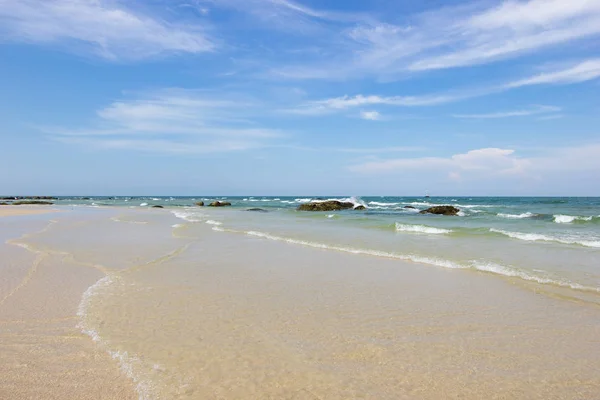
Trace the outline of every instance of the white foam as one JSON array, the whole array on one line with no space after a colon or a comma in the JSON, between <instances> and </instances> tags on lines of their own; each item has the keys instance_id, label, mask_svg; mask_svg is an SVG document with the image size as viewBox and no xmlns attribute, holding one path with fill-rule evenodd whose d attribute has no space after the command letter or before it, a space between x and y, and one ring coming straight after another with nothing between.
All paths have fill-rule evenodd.
<instances>
[{"instance_id":1,"label":"white foam","mask_svg":"<svg viewBox=\"0 0 600 400\"><path fill-rule=\"evenodd\" d=\"M493 263L473 263L473 268L482 271L510 277L517 277L528 281L532 281L543 284L549 284L563 287L567 287L578 290L600 292L600 288L597 288L586 286L568 281L554 279L547 277L534 275L518 269L504 266ZM540 270L533 270L539 272L545 272Z\"/></svg>"},{"instance_id":2,"label":"white foam","mask_svg":"<svg viewBox=\"0 0 600 400\"><path fill-rule=\"evenodd\" d=\"M368 203L369 205L380 206L384 207L387 206L394 206L399 204L401 203L390 203L380 202L372 201Z\"/></svg>"},{"instance_id":3,"label":"white foam","mask_svg":"<svg viewBox=\"0 0 600 400\"><path fill-rule=\"evenodd\" d=\"M172 210L172 213L178 218L185 220L189 222L198 222L202 221L205 216L206 218L206 215L198 211L194 211L193 209L185 209L181 210Z\"/></svg>"},{"instance_id":4,"label":"white foam","mask_svg":"<svg viewBox=\"0 0 600 400\"><path fill-rule=\"evenodd\" d=\"M142 203L141 202L140 206L148 206L148 203L144 203L146 202Z\"/></svg>"},{"instance_id":5,"label":"white foam","mask_svg":"<svg viewBox=\"0 0 600 400\"><path fill-rule=\"evenodd\" d=\"M423 233L428 234L447 234L452 232L452 230L432 227L421 225L412 225L395 223L396 231L401 232Z\"/></svg>"},{"instance_id":6,"label":"white foam","mask_svg":"<svg viewBox=\"0 0 600 400\"><path fill-rule=\"evenodd\" d=\"M558 215L554 215L554 222L559 223L568 224L577 221L592 221L593 217L591 216L586 217L582 216L559 215Z\"/></svg>"},{"instance_id":7,"label":"white foam","mask_svg":"<svg viewBox=\"0 0 600 400\"><path fill-rule=\"evenodd\" d=\"M186 226L183 224L176 224L172 225L172 228L180 228Z\"/></svg>"},{"instance_id":8,"label":"white foam","mask_svg":"<svg viewBox=\"0 0 600 400\"><path fill-rule=\"evenodd\" d=\"M208 220L207 219L206 224L218 226L222 225L222 222L212 220Z\"/></svg>"},{"instance_id":9,"label":"white foam","mask_svg":"<svg viewBox=\"0 0 600 400\"><path fill-rule=\"evenodd\" d=\"M499 213L496 215L503 218L514 219L519 219L530 218L536 215L530 212L525 212L527 213L517 214L513 214Z\"/></svg>"},{"instance_id":10,"label":"white foam","mask_svg":"<svg viewBox=\"0 0 600 400\"><path fill-rule=\"evenodd\" d=\"M334 218L335 216L335 214L331 214L327 215L327 218Z\"/></svg>"},{"instance_id":11,"label":"white foam","mask_svg":"<svg viewBox=\"0 0 600 400\"><path fill-rule=\"evenodd\" d=\"M89 326L86 320L88 311L93 298L101 294L110 286L117 282L119 278L108 275L99 280L85 291L78 306L77 315L80 319L78 326L84 334L88 335L91 339L107 352L112 358L118 361L121 371L134 382L136 391L140 400L153 399L157 398L158 394L156 386L152 380L144 377L141 373L143 369L143 364L141 359L135 356L129 355L127 351L118 351L110 348L110 343L103 339L100 335L97 330Z\"/></svg>"},{"instance_id":12,"label":"white foam","mask_svg":"<svg viewBox=\"0 0 600 400\"><path fill-rule=\"evenodd\" d=\"M555 242L565 244L575 244L584 246L589 247L600 248L600 240L588 240L580 238L568 237L558 237L550 236L534 233L527 233L506 231L493 228L489 231L502 234L512 238L521 240L526 241L534 241Z\"/></svg>"}]
</instances>

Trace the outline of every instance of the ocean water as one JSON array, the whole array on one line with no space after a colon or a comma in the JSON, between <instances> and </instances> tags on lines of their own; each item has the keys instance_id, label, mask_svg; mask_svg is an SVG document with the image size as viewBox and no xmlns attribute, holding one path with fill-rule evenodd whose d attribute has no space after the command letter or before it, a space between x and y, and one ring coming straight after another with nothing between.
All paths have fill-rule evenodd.
<instances>
[{"instance_id":1,"label":"ocean water","mask_svg":"<svg viewBox=\"0 0 600 400\"><path fill-rule=\"evenodd\" d=\"M77 206L146 208L155 205L162 205L184 221L211 224L215 229L317 248L417 262L425 266L478 270L503 277L546 285L550 289L565 289L577 297L600 294L600 198L500 197L339 197L283 196L199 197L96 197L85 199L74 197L60 198L56 204ZM324 199L336 199L366 206L366 211L348 210L337 212L296 212L299 203ZM458 216L453 217L421 214L417 212L433 205L453 205L461 210ZM223 209L201 208L193 205L199 201L210 202L217 200L232 202L232 207ZM251 208L259 208L265 212L247 212Z\"/></svg>"},{"instance_id":2,"label":"ocean water","mask_svg":"<svg viewBox=\"0 0 600 400\"><path fill-rule=\"evenodd\" d=\"M105 275L84 291L76 311L78 328L111 356L134 385L140 399L438 399L442 398L487 399L539 399L594 398L600 391L600 347L597 339L600 332L600 223L600 198L485 198L339 197L368 208L335 212L299 212L295 208L312 197L220 197L233 205L221 208L193 206L196 201L213 201L210 197L96 198L91 199L63 198L57 201L59 213L31 217L32 232L9 242L48 260L62 260L77 268ZM461 210L459 217L418 214L419 210L436 204L452 204ZM5 238L18 220L7 220ZM62 264L57 261L52 270L60 274ZM65 281L68 277L55 276L51 282Z\"/></svg>"}]
</instances>

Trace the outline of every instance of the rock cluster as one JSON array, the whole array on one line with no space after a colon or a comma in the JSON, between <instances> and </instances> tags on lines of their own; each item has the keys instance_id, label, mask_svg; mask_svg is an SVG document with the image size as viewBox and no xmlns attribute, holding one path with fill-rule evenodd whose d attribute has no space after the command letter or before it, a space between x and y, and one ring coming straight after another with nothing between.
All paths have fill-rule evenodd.
<instances>
[{"instance_id":1,"label":"rock cluster","mask_svg":"<svg viewBox=\"0 0 600 400\"><path fill-rule=\"evenodd\" d=\"M59 200L55 197L49 196L10 196L6 197L0 197L0 200Z\"/></svg>"},{"instance_id":2,"label":"rock cluster","mask_svg":"<svg viewBox=\"0 0 600 400\"><path fill-rule=\"evenodd\" d=\"M459 209L453 206L436 206L420 211L420 214L430 214L447 215L452 216L457 215L460 211Z\"/></svg>"},{"instance_id":3,"label":"rock cluster","mask_svg":"<svg viewBox=\"0 0 600 400\"><path fill-rule=\"evenodd\" d=\"M211 203L207 206L212 207L218 207L231 206L231 204L230 202L226 202L216 201Z\"/></svg>"},{"instance_id":4,"label":"rock cluster","mask_svg":"<svg viewBox=\"0 0 600 400\"><path fill-rule=\"evenodd\" d=\"M355 204L351 202L342 202L334 200L325 201L313 202L302 204L296 210L303 211L337 211L349 209L360 210L366 209L366 207L361 205L355 207Z\"/></svg>"}]
</instances>

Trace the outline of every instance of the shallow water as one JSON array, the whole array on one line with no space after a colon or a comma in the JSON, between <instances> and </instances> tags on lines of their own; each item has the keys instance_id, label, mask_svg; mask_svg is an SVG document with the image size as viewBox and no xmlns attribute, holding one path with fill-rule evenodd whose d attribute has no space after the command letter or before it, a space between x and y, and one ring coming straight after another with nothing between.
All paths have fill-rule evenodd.
<instances>
[{"instance_id":1,"label":"shallow water","mask_svg":"<svg viewBox=\"0 0 600 400\"><path fill-rule=\"evenodd\" d=\"M54 214L52 226L20 240L32 250L66 256L71 264L94 268L106 275L84 292L78 310L80 328L108 353L135 384L140 398L189 399L340 399L539 398L593 398L600 390L600 319L594 258L598 250L583 246L510 240L502 235L460 235L396 230L395 223L381 224L389 217L373 217L367 212L305 214L286 209L262 213L245 212L242 207L227 209L197 208L147 209L75 207L74 211ZM456 229L462 218L413 215L439 229ZM484 263L513 267L499 272L480 267ZM555 280L530 279L536 273Z\"/></svg>"}]
</instances>

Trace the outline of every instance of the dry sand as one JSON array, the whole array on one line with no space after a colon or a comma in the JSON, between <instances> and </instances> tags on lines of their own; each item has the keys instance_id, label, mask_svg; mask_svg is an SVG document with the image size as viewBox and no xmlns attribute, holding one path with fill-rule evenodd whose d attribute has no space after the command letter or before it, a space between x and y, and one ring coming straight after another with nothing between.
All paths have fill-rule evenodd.
<instances>
[{"instance_id":1,"label":"dry sand","mask_svg":"<svg viewBox=\"0 0 600 400\"><path fill-rule=\"evenodd\" d=\"M8 205L4 206L0 206L0 217L18 216L29 215L44 214L48 213L57 212L58 210L46 207L47 206L15 206Z\"/></svg>"}]
</instances>

